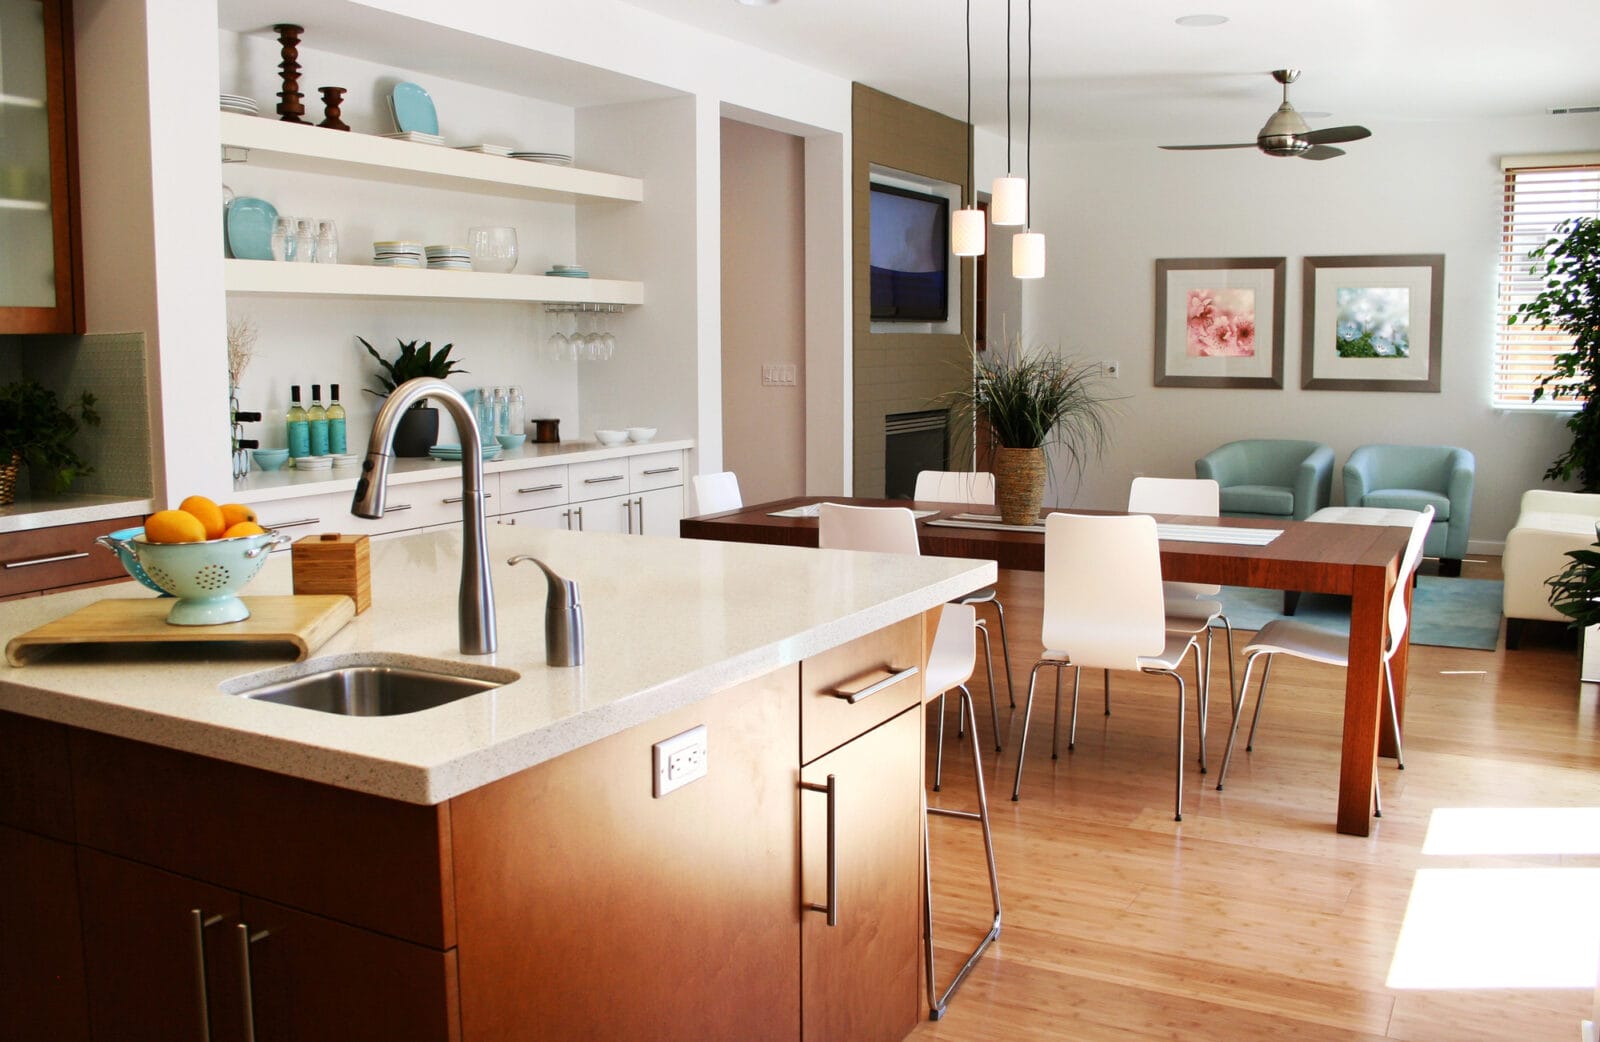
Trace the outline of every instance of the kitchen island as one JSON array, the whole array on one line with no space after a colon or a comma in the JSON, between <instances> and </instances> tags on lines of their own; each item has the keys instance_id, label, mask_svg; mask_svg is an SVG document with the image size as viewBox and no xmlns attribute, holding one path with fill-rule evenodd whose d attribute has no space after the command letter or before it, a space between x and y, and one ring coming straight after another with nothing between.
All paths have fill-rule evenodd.
<instances>
[{"instance_id":1,"label":"kitchen island","mask_svg":"<svg viewBox=\"0 0 1600 1042\"><path fill-rule=\"evenodd\" d=\"M920 679L908 671L925 660L924 613L995 578L992 563L734 545L493 526L490 536L501 650L483 658L455 651L459 534L434 532L372 544L372 605L300 665L262 660L257 651L82 649L0 672L0 865L16 884L0 903L0 970L39 984L0 1018L42 1036L142 1038L715 1038L900 1038L916 1020L922 736ZM334 663L423 661L461 672L511 671L517 680L408 717L350 718L224 695L243 675L264 680ZM587 636L585 666L558 670L544 665L542 573L503 562L530 553L580 584ZM704 724L707 775L655 799L652 745ZM148 596L132 584L0 605L0 628L9 638L102 596ZM289 559L279 554L244 593L289 593ZM836 694L886 669L903 679L854 704Z\"/></svg>"}]
</instances>

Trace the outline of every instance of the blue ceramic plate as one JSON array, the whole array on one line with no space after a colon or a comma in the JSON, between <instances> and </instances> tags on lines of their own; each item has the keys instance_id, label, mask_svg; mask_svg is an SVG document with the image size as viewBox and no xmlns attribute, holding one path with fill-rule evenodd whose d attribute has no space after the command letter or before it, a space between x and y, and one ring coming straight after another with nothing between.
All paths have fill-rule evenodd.
<instances>
[{"instance_id":1,"label":"blue ceramic plate","mask_svg":"<svg viewBox=\"0 0 1600 1042\"><path fill-rule=\"evenodd\" d=\"M401 82L392 89L391 102L397 130L404 132L418 132L436 135L439 133L436 111L430 96L420 85L408 82Z\"/></svg>"},{"instance_id":2,"label":"blue ceramic plate","mask_svg":"<svg viewBox=\"0 0 1600 1042\"><path fill-rule=\"evenodd\" d=\"M226 218L227 244L233 257L241 259L272 260L271 237L278 213L273 205L261 199L249 197L238 197L228 206Z\"/></svg>"}]
</instances>

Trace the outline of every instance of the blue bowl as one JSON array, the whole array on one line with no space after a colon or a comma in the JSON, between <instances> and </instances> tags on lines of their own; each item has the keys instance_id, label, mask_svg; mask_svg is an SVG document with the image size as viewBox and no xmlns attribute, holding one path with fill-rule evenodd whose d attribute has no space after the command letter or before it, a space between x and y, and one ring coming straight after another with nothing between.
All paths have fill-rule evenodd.
<instances>
[{"instance_id":1,"label":"blue bowl","mask_svg":"<svg viewBox=\"0 0 1600 1042\"><path fill-rule=\"evenodd\" d=\"M164 596L172 596L147 574L135 556L131 543L137 537L143 537L145 529L141 526L117 530L97 538L96 542L114 552L130 575L145 586Z\"/></svg>"},{"instance_id":2,"label":"blue bowl","mask_svg":"<svg viewBox=\"0 0 1600 1042\"><path fill-rule=\"evenodd\" d=\"M252 450L252 456L261 471L276 471L282 468L288 459L288 448L273 448L271 449L258 449Z\"/></svg>"}]
</instances>

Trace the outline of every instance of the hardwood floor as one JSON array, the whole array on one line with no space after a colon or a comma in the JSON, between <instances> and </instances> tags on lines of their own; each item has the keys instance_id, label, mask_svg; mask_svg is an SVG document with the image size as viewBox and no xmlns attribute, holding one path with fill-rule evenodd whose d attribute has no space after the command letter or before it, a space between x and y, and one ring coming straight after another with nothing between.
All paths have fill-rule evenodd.
<instances>
[{"instance_id":1,"label":"hardwood floor","mask_svg":"<svg viewBox=\"0 0 1600 1042\"><path fill-rule=\"evenodd\" d=\"M1103 716L1100 674L1085 674L1076 751L1050 759L1052 709L1044 680L1036 703L1020 802L1010 801L1028 672L1039 651L1041 575L1001 572L1019 700L1011 711L999 680L1003 753L994 753L981 660L974 684L1004 905L1004 931L937 1023L923 1022L912 1040L1072 1039L1561 1040L1579 1038L1579 1021L1595 1017L1596 985L1404 988L1386 983L1416 882L1467 878L1438 869L1582 869L1600 873L1596 836L1565 831L1547 853L1495 853L1496 828L1468 828L1483 853L1431 854L1422 849L1435 811L1444 808L1600 807L1600 708L1592 685L1579 693L1577 655L1557 629L1534 634L1514 653L1412 647L1404 771L1379 761L1384 813L1369 838L1334 833L1343 670L1284 659L1276 667L1254 752L1245 754L1242 734L1223 793L1214 788L1229 725L1226 677L1220 663L1209 723L1210 775L1186 762L1183 822L1172 821L1174 695L1169 679L1114 675L1111 716ZM1482 974L1509 950L1518 964L1548 947L1537 939L1543 928L1573 926L1567 914L1516 917L1510 902L1541 886L1509 872L1490 875L1506 888L1449 917L1464 934L1435 951L1425 945L1441 928L1415 928L1424 963L1446 973L1460 957ZM931 825L938 964L942 979L950 974L986 924L988 895L977 828L958 820L934 818ZM972 806L970 753L955 741L952 699L943 791L930 802ZM1508 918L1513 940L1481 953L1476 925ZM1573 908L1571 919L1595 941L1595 909ZM1463 574L1497 579L1497 558ZM1195 753L1192 702L1188 742Z\"/></svg>"}]
</instances>

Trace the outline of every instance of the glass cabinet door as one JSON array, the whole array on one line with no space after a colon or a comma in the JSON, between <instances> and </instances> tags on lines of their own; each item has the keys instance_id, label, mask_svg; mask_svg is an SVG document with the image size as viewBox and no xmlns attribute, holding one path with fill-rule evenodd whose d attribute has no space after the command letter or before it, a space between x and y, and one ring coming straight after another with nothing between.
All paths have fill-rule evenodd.
<instances>
[{"instance_id":1,"label":"glass cabinet door","mask_svg":"<svg viewBox=\"0 0 1600 1042\"><path fill-rule=\"evenodd\" d=\"M0 332L62 332L74 330L75 297L72 222L68 160L69 133L64 68L65 30L58 0L0 0Z\"/></svg>"}]
</instances>

